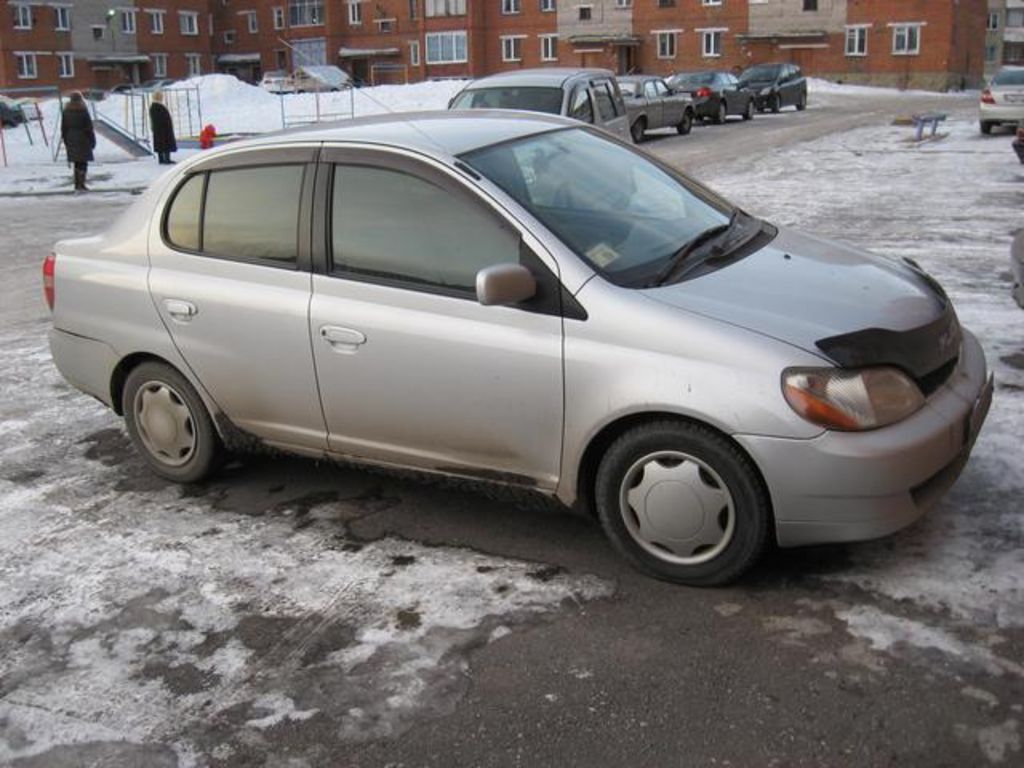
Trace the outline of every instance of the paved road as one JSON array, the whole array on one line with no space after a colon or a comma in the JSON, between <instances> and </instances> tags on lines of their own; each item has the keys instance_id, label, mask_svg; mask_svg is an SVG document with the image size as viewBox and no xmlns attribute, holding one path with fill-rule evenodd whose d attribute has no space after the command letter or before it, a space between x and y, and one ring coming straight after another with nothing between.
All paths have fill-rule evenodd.
<instances>
[{"instance_id":1,"label":"paved road","mask_svg":"<svg viewBox=\"0 0 1024 768\"><path fill-rule=\"evenodd\" d=\"M342 532L353 548L389 538L544 563L536 578L591 573L617 586L611 598L565 603L560 611L520 621L517 629L493 643L475 636L448 651L458 661L417 714L385 738L359 739L326 717L285 717L271 730L236 727L229 712L211 718L202 765L430 766L951 766L1019 761L1022 681L1020 665L995 673L948 652L903 648L888 654L849 634L836 613L868 605L913 620L922 609L871 595L827 578L848 564L849 548L831 547L776 553L739 585L719 590L682 589L639 576L620 562L591 521L545 509L528 509L470 492L291 460L245 457L218 481L182 494L215 533L229 515L245 515L272 527L287 509L327 508L345 498L362 500L359 515L315 518L312 528L326 538ZM39 338L47 316L35 297L37 263L51 240L99 225L124 206L125 197L97 198L87 205L80 199L47 201L44 215L27 200L4 210L10 220L0 313L6 337ZM692 136L655 139L650 150L693 171L747 158L855 124L886 123L897 110L892 99L813 108L802 115L758 116L752 123L697 128ZM163 499L170 491L145 473L117 429L102 429L89 437L90 452L123 492ZM87 753L107 765L173 765L173 755L126 751L122 744L96 742ZM266 621L252 625L244 643L255 652L295 641L295 626ZM970 630L1006 659L1024 660L1024 635L982 627ZM74 765L76 750L55 750L16 765ZM948 503L964 505L986 493L979 480L964 479ZM347 696L344 678L322 683L332 696ZM423 581L422 595L442 592L447 584ZM0 743L17 741L0 716ZM324 630L322 622L303 626L311 637ZM396 694L382 689L369 697L379 699ZM952 98L949 107L963 110L964 102Z\"/></svg>"}]
</instances>

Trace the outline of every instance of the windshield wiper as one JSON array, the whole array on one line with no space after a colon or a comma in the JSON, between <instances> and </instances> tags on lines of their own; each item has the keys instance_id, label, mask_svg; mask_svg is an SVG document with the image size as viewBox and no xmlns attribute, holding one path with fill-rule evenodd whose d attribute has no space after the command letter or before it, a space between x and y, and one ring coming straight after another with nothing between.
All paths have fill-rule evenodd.
<instances>
[{"instance_id":1,"label":"windshield wiper","mask_svg":"<svg viewBox=\"0 0 1024 768\"><path fill-rule=\"evenodd\" d=\"M667 262L647 285L648 288L663 284L673 277L675 272L680 268L694 251L709 241L725 233L735 226L740 212L738 208L733 210L728 223L714 226L703 231L688 241L671 256Z\"/></svg>"}]
</instances>

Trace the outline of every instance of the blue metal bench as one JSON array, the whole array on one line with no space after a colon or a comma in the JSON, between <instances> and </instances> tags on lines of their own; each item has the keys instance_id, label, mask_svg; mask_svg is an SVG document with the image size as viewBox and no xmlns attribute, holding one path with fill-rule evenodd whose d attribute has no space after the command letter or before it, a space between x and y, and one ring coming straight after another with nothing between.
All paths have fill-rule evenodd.
<instances>
[{"instance_id":1,"label":"blue metal bench","mask_svg":"<svg viewBox=\"0 0 1024 768\"><path fill-rule=\"evenodd\" d=\"M929 113L914 114L912 118L915 129L915 141L921 142L925 128L930 126L930 132L929 136L935 136L937 129L939 123L946 120L948 114L933 112Z\"/></svg>"}]
</instances>

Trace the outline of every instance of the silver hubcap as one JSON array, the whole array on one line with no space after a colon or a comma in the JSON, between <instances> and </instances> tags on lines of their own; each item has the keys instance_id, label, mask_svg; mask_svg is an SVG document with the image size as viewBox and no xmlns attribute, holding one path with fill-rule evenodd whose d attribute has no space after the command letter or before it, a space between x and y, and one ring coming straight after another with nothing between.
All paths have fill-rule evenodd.
<instances>
[{"instance_id":1,"label":"silver hubcap","mask_svg":"<svg viewBox=\"0 0 1024 768\"><path fill-rule=\"evenodd\" d=\"M710 561L721 553L732 539L735 528L735 512L732 497L719 475L700 459L678 451L661 451L646 456L635 462L626 473L620 489L620 509L627 531L643 549L658 558L676 564L693 565Z\"/></svg>"},{"instance_id":2,"label":"silver hubcap","mask_svg":"<svg viewBox=\"0 0 1024 768\"><path fill-rule=\"evenodd\" d=\"M170 466L180 466L188 462L195 453L197 445L197 435L191 412L178 392L164 382L148 381L136 391L133 406L136 426L139 436L149 453L161 462Z\"/></svg>"}]
</instances>

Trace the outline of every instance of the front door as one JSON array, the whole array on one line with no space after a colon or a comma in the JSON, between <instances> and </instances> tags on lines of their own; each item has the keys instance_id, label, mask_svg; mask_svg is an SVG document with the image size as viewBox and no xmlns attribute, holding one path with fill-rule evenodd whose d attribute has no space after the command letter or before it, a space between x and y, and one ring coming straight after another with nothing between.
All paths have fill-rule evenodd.
<instances>
[{"instance_id":1,"label":"front door","mask_svg":"<svg viewBox=\"0 0 1024 768\"><path fill-rule=\"evenodd\" d=\"M299 225L309 217L315 149L238 152L189 177L176 188L165 223L150 235L150 289L156 309L183 358L213 399L236 426L268 441L298 448L324 449L326 440L324 422L318 399L308 326L311 275L308 270L308 228Z\"/></svg>"},{"instance_id":2,"label":"front door","mask_svg":"<svg viewBox=\"0 0 1024 768\"><path fill-rule=\"evenodd\" d=\"M324 229L329 231L324 273L315 275L309 325L331 451L378 461L553 489L559 476L562 430L562 321L559 314L516 307L484 307L475 300L475 274L483 267L524 259L519 233L465 187L444 173L415 161L380 152L369 163L364 152L357 157L336 150L326 151L321 173L330 188Z\"/></svg>"}]
</instances>

